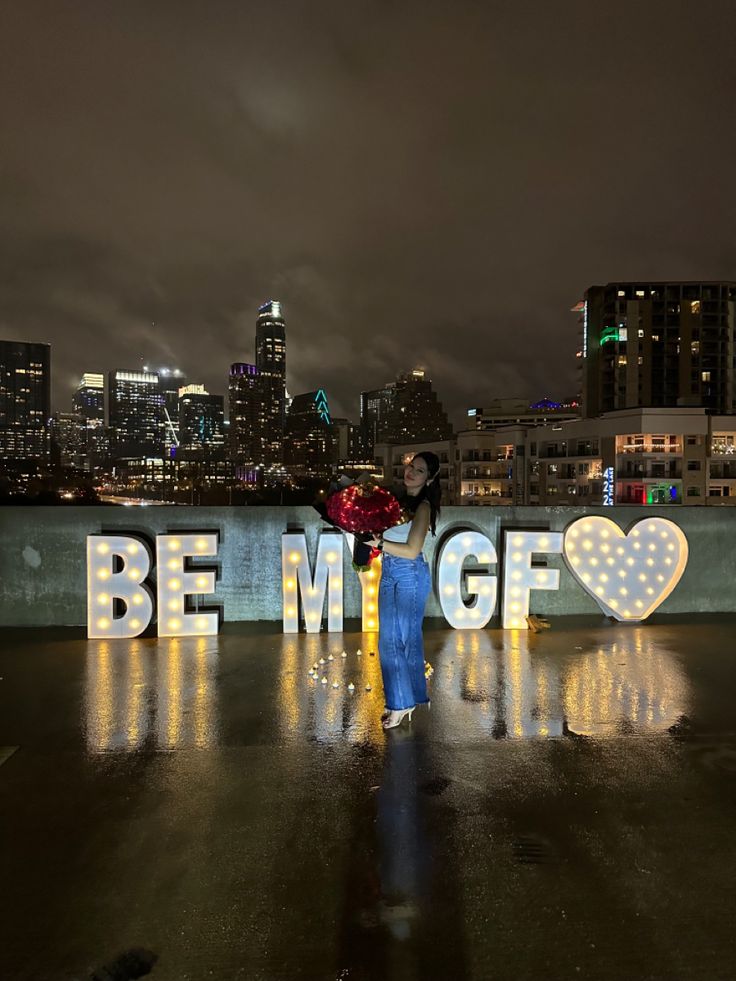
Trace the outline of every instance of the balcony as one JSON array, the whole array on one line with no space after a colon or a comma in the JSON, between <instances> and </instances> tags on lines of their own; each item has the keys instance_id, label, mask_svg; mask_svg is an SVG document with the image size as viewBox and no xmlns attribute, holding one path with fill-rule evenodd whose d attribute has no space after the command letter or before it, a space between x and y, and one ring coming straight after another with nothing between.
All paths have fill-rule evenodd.
<instances>
[{"instance_id":1,"label":"balcony","mask_svg":"<svg viewBox=\"0 0 736 981\"><path fill-rule=\"evenodd\" d=\"M667 464L658 464L654 462L644 462L639 464L620 466L616 471L617 478L624 480L660 480L681 479L683 472L682 463L673 461Z\"/></svg>"},{"instance_id":2,"label":"balcony","mask_svg":"<svg viewBox=\"0 0 736 981\"><path fill-rule=\"evenodd\" d=\"M724 479L729 480L736 479L736 460L731 461L717 462L710 464L709 474L711 479L716 479L720 480Z\"/></svg>"},{"instance_id":3,"label":"balcony","mask_svg":"<svg viewBox=\"0 0 736 981\"><path fill-rule=\"evenodd\" d=\"M733 435L727 436L715 436L712 438L711 453L714 456L726 456L724 457L736 456L736 441Z\"/></svg>"}]
</instances>

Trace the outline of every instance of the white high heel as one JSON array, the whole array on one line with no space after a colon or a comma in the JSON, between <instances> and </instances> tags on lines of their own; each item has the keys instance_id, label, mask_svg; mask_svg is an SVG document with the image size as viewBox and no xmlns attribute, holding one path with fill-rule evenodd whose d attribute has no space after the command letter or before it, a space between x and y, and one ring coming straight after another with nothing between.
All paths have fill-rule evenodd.
<instances>
[{"instance_id":1,"label":"white high heel","mask_svg":"<svg viewBox=\"0 0 736 981\"><path fill-rule=\"evenodd\" d=\"M386 718L383 720L382 725L385 730L398 727L407 715L411 724L412 716L414 711L414 707L402 710L390 710Z\"/></svg>"}]
</instances>

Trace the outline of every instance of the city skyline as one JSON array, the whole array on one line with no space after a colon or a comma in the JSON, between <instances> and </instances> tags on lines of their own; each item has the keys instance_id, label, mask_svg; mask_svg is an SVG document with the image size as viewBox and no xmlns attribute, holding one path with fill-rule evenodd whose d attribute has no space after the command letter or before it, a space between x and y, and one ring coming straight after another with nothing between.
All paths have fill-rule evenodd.
<instances>
[{"instance_id":1,"label":"city skyline","mask_svg":"<svg viewBox=\"0 0 736 981\"><path fill-rule=\"evenodd\" d=\"M81 367L71 376L74 380L67 391L60 393L54 385L55 364L59 359L59 352L47 342L41 342L53 350L54 366L51 370L51 413L67 412L75 408L79 387L89 375L105 378L105 389L107 389L107 380L117 372L158 375L163 382L173 385L176 379L181 379L181 385L185 387L193 382L204 386L210 395L223 396L227 408L228 385L232 382L232 368L248 363L236 362L225 367L223 377L210 386L201 380L205 373L201 371L191 375L179 366L145 363L142 358L137 366L126 364L103 372L93 368ZM416 365L403 365L389 378L384 378L378 388L382 389L394 383L399 376L415 373L417 369L425 373L430 381L434 383L434 374L430 369ZM484 393L475 391L476 399L456 410L455 419L451 420L455 428L465 427L468 415L474 405L479 403ZM370 394L370 390L362 388L354 393L352 409L344 417L357 424L361 421L362 396ZM259 323L255 316L272 303L282 309L285 305L276 300L270 300L258 305L254 315L254 324ZM311 392L316 384L320 389L319 379L311 379L312 387L305 393L294 391L288 392L290 398ZM499 399L513 400L514 396L499 394L485 399L486 404ZM39 343L18 338L0 337L0 340L14 341L22 343ZM579 392L555 393L561 398L567 396L575 398ZM338 405L337 400L328 392L331 406ZM548 398L551 392L547 391L540 396L543 400ZM287 330L287 348L290 343L290 336ZM526 401L530 405L535 401L533 397ZM332 411L332 415L339 417L338 411ZM250 354L251 358L255 359L255 354Z\"/></svg>"},{"instance_id":2,"label":"city skyline","mask_svg":"<svg viewBox=\"0 0 736 981\"><path fill-rule=\"evenodd\" d=\"M326 387L338 415L354 415L354 391L371 390L411 365L426 365L451 414L495 394L526 398L574 393L576 332L570 309L591 283L672 279L728 280L734 276L733 201L720 190L728 186L733 145L731 51L736 12L725 5L701 19L686 2L566 6L565 11L454 4L451 18L440 3L361 4L353 11L327 3L306 20L297 4L284 3L277 10L224 7L222 17L203 18L194 4L105 10L84 3L64 8L47 3L0 14L0 112L4 131L25 136L9 143L0 182L4 222L0 338L50 342L57 352L53 403L62 407L75 384L79 351L95 351L94 371L174 362L213 391L222 391L223 365L250 360L251 312L269 294L280 297L290 319L290 392Z\"/></svg>"}]
</instances>

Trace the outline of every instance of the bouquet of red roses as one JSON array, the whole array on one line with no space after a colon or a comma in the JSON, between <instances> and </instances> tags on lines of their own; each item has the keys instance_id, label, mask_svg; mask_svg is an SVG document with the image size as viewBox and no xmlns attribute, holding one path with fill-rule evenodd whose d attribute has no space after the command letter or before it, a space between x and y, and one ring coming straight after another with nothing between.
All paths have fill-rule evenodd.
<instances>
[{"instance_id":1,"label":"bouquet of red roses","mask_svg":"<svg viewBox=\"0 0 736 981\"><path fill-rule=\"evenodd\" d=\"M330 494L326 501L315 506L324 520L346 532L354 535L353 564L357 571L365 571L380 552L368 545L367 541L390 528L407 520L409 516L393 493L371 481L361 483L353 483Z\"/></svg>"}]
</instances>

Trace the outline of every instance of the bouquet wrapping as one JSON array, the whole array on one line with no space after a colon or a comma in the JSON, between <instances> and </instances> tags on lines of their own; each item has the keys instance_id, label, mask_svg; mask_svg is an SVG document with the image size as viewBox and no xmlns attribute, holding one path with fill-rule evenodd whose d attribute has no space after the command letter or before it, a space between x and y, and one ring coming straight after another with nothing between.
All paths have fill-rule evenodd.
<instances>
[{"instance_id":1,"label":"bouquet wrapping","mask_svg":"<svg viewBox=\"0 0 736 981\"><path fill-rule=\"evenodd\" d=\"M365 571L380 552L367 544L369 539L406 520L410 517L394 494L372 482L351 484L329 495L325 502L315 506L322 517L332 525L354 535L353 564L357 571Z\"/></svg>"}]
</instances>

